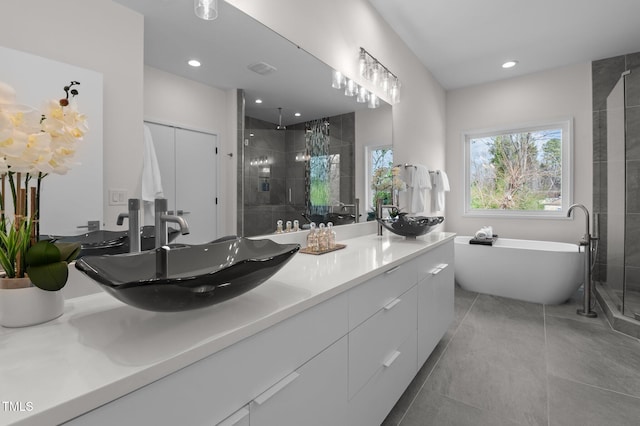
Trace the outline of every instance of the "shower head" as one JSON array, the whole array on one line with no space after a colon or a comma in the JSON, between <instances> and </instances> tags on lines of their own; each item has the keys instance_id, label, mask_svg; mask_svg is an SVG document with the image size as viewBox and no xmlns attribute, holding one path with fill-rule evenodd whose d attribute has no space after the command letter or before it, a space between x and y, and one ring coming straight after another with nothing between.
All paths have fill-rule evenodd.
<instances>
[{"instance_id":1,"label":"shower head","mask_svg":"<svg viewBox=\"0 0 640 426\"><path fill-rule=\"evenodd\" d=\"M282 123L282 108L280 107L278 108L279 112L279 123L276 128L276 130L286 130L286 126L283 126Z\"/></svg>"}]
</instances>

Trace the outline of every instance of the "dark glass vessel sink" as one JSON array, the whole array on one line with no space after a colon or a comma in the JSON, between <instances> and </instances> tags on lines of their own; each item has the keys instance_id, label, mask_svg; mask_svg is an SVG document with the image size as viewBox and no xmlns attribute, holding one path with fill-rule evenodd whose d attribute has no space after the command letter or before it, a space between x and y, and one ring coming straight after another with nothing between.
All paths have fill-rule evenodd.
<instances>
[{"instance_id":1,"label":"dark glass vessel sink","mask_svg":"<svg viewBox=\"0 0 640 426\"><path fill-rule=\"evenodd\" d=\"M279 244L269 239L253 240L241 237L199 245L172 244L168 249L156 249L143 252L109 256L95 256L80 258L75 267L100 284L105 291L125 303L141 309L163 312L172 312L196 309L219 303L240 295L256 287L268 279L287 263L300 248L299 244Z\"/></svg>"},{"instance_id":2,"label":"dark glass vessel sink","mask_svg":"<svg viewBox=\"0 0 640 426\"><path fill-rule=\"evenodd\" d=\"M77 242L81 243L81 249L78 257L122 254L129 252L130 245L127 231L118 231L99 230L72 236L45 236L40 238L56 242ZM155 226L142 226L140 233L140 244L143 251L150 250L155 247ZM179 230L170 227L168 231L168 241L171 242L180 234Z\"/></svg>"},{"instance_id":3,"label":"dark glass vessel sink","mask_svg":"<svg viewBox=\"0 0 640 426\"><path fill-rule=\"evenodd\" d=\"M426 234L432 230L436 226L444 221L444 216L432 216L428 217L424 216L409 216L405 213L401 213L394 219L378 219L378 222L385 228L395 234L411 238Z\"/></svg>"}]
</instances>

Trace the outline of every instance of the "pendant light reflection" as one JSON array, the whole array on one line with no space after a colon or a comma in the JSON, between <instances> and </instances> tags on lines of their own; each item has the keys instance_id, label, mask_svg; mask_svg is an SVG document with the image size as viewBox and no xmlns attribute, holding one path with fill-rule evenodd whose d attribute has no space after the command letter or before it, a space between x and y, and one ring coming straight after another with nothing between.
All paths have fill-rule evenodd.
<instances>
[{"instance_id":1,"label":"pendant light reflection","mask_svg":"<svg viewBox=\"0 0 640 426\"><path fill-rule=\"evenodd\" d=\"M218 0L194 0L194 9L196 16L202 19L207 20L215 20L218 16Z\"/></svg>"}]
</instances>

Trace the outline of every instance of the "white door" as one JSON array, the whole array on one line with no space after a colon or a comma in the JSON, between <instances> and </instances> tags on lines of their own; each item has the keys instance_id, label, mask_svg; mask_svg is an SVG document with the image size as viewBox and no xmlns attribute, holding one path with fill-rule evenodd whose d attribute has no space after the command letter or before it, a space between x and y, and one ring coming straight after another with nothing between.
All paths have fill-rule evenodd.
<instances>
[{"instance_id":1,"label":"white door","mask_svg":"<svg viewBox=\"0 0 640 426\"><path fill-rule=\"evenodd\" d=\"M178 237L174 242L178 242L190 244L201 244L214 240L217 236L217 227L216 200L217 192L216 169L216 155L217 135L146 122L151 132L161 175L164 196L168 201L168 208L175 214L182 215L189 224L190 234Z\"/></svg>"}]
</instances>

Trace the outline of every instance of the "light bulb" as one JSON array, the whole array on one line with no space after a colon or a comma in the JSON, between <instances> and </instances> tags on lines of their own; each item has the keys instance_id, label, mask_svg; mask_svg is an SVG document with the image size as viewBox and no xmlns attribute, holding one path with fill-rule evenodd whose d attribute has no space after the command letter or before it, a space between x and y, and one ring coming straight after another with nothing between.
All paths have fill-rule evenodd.
<instances>
[{"instance_id":1,"label":"light bulb","mask_svg":"<svg viewBox=\"0 0 640 426\"><path fill-rule=\"evenodd\" d=\"M367 102L369 95L369 94L365 87L361 86L360 86L357 93L356 100L357 103L363 103Z\"/></svg>"},{"instance_id":2,"label":"light bulb","mask_svg":"<svg viewBox=\"0 0 640 426\"><path fill-rule=\"evenodd\" d=\"M218 13L217 0L194 0L194 9L196 16L202 19L207 20L213 20L218 17Z\"/></svg>"},{"instance_id":3,"label":"light bulb","mask_svg":"<svg viewBox=\"0 0 640 426\"><path fill-rule=\"evenodd\" d=\"M345 85L345 78L343 74L339 71L335 70L333 70L332 75L332 87L336 89L342 89Z\"/></svg>"},{"instance_id":4,"label":"light bulb","mask_svg":"<svg viewBox=\"0 0 640 426\"><path fill-rule=\"evenodd\" d=\"M358 88L357 84L353 80L349 79L347 79L345 90L345 96L347 96L351 97L356 95Z\"/></svg>"}]
</instances>

